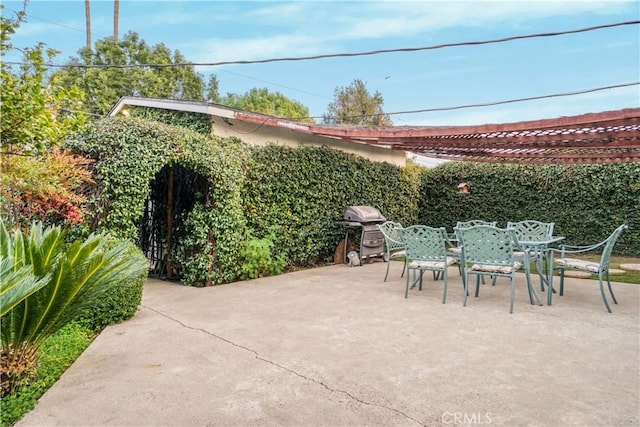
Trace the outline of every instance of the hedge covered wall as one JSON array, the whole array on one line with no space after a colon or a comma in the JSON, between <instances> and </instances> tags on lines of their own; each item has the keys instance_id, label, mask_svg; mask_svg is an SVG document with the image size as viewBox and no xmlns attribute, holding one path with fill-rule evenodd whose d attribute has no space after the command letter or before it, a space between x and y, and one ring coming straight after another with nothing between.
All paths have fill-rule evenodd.
<instances>
[{"instance_id":1,"label":"hedge covered wall","mask_svg":"<svg viewBox=\"0 0 640 427\"><path fill-rule=\"evenodd\" d=\"M244 170L249 157L246 148L236 140L213 138L185 129L152 121L130 118L107 118L91 124L68 143L68 147L85 156L95 160L94 175L98 188L93 195L92 230L107 230L115 236L135 241L138 234L136 223L142 215L150 189L150 184L158 172L166 165L183 167L206 177L210 185L210 194L204 194L183 222L189 234L176 249L176 255L182 255L182 259L175 259L190 284L214 284L227 283L236 279L239 269L237 255L242 248L245 225L240 196L244 181Z\"/></svg>"},{"instance_id":2,"label":"hedge covered wall","mask_svg":"<svg viewBox=\"0 0 640 427\"><path fill-rule=\"evenodd\" d=\"M280 271L283 262L288 266L309 266L332 259L337 245L344 236L344 230L335 224L349 205L370 205L379 209L386 218L407 225L419 223L452 228L458 220L481 219L495 220L503 227L507 221L534 219L556 223L556 233L567 237L567 243L586 244L602 240L621 223L629 225L629 231L623 234L615 249L617 254L638 256L640 252L640 164L568 166L525 166L450 162L429 170L412 164L403 167L370 161L361 157L324 147L286 147L273 144L250 148L237 140L213 137L175 126L138 118L108 118L90 125L69 144L74 150L96 160L93 173L99 187L93 196L93 230L108 230L122 238L135 239L152 181L161 168L178 165L206 178L209 188L184 216L172 247L182 282L195 285L228 283L253 272ZM180 126L206 131L204 117L190 120L188 116L179 116ZM458 183L470 184L470 194L458 193ZM169 122L176 117L161 117Z\"/></svg>"},{"instance_id":3,"label":"hedge covered wall","mask_svg":"<svg viewBox=\"0 0 640 427\"><path fill-rule=\"evenodd\" d=\"M566 236L569 244L589 244L604 240L619 224L626 223L629 227L615 246L614 252L621 255L640 256L640 163L583 165L577 166L532 166L451 162L426 171L421 180L419 204L419 221L424 224L444 226L451 230L458 220L482 219L498 221L498 226L505 226L507 222L534 219L546 222L555 222L555 234ZM457 185L464 182L470 184L470 193L458 193Z\"/></svg>"},{"instance_id":4,"label":"hedge covered wall","mask_svg":"<svg viewBox=\"0 0 640 427\"><path fill-rule=\"evenodd\" d=\"M417 204L420 167L401 168L387 163L372 162L361 157L324 147L308 147L290 148L271 144L266 146L252 148L252 162L247 172L243 201L248 226L260 237L272 234L276 253L285 253L290 265L307 266L319 261L331 259L338 243L344 236L344 229L335 225L336 221L341 220L346 207L353 205L367 205L377 207L387 219L407 224L415 223L417 219Z\"/></svg>"},{"instance_id":5,"label":"hedge covered wall","mask_svg":"<svg viewBox=\"0 0 640 427\"><path fill-rule=\"evenodd\" d=\"M250 148L236 140L205 136L184 128L136 118L108 118L90 125L67 144L75 151L95 160L94 174L98 187L93 196L92 230L108 230L117 237L135 240L138 235L137 225L150 192L150 183L164 166L181 166L208 178L211 191L186 214L173 246L174 260L183 282L195 285L227 283L239 279L243 264L256 261L242 258L249 241L266 238L272 243L273 259L285 259L288 266L307 266L332 259L336 246L344 235L344 229L335 225L348 205L371 205L377 207L388 219L408 224L416 222L420 167L401 168L387 163L378 163L353 155L323 147L290 148L274 145Z\"/></svg>"}]
</instances>

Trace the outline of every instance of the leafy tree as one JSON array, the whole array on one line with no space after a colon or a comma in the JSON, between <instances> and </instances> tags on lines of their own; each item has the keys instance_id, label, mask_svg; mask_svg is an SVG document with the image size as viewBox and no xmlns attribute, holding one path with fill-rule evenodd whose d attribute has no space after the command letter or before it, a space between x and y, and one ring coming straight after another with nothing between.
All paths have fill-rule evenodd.
<instances>
[{"instance_id":1,"label":"leafy tree","mask_svg":"<svg viewBox=\"0 0 640 427\"><path fill-rule=\"evenodd\" d=\"M107 236L93 234L83 241L76 241L67 247L64 243L64 234L59 227L44 228L41 223L35 223L26 235L16 228L11 234L0 219L0 296L3 307L0 323L1 340L0 369L2 397L9 393L21 384L31 379L35 373L38 351L45 339L78 316L86 309L95 305L112 290L120 284L147 274L148 264L142 253L129 242L113 243Z\"/></svg>"},{"instance_id":2,"label":"leafy tree","mask_svg":"<svg viewBox=\"0 0 640 427\"><path fill-rule=\"evenodd\" d=\"M47 74L44 65L46 57L48 62L58 53L41 42L37 46L23 49L23 63L17 67L1 62L0 73L0 85L2 89L0 95L0 142L3 156L8 153L27 154L41 152L52 146L59 145L67 134L78 131L86 121L86 116L79 112L82 101L82 94L73 84L61 89L56 87L58 81L54 77L47 85ZM25 17L25 11L21 10L13 19L0 15L0 54L4 54L13 48L10 39Z\"/></svg>"},{"instance_id":3,"label":"leafy tree","mask_svg":"<svg viewBox=\"0 0 640 427\"><path fill-rule=\"evenodd\" d=\"M188 63L178 50L173 52L163 43L150 46L134 32L128 32L122 39L116 42L110 37L96 41L94 50L83 48L78 51L79 57L71 58L65 69L58 71L55 75L61 88L79 86L86 94L86 109L93 114L105 115L121 96L137 96L176 99L203 100L204 88L203 77L197 73L192 65L161 67L151 66L147 64L171 64Z\"/></svg>"},{"instance_id":4,"label":"leafy tree","mask_svg":"<svg viewBox=\"0 0 640 427\"><path fill-rule=\"evenodd\" d=\"M20 226L37 219L49 222L67 221L74 223L81 221L80 206L83 198L75 192L84 183L90 181L88 172L79 165L87 161L55 150L68 134L79 131L86 121L86 116L76 110L81 109L82 94L78 88L71 86L64 89L56 88L57 81L55 77L47 83L47 74L44 67L45 55L50 61L57 52L40 43L36 47L23 49L23 63L14 69L2 61L0 72L1 94L0 149L0 215ZM11 38L25 17L24 9L13 18L1 17L0 53L4 53L12 49Z\"/></svg>"},{"instance_id":5,"label":"leafy tree","mask_svg":"<svg viewBox=\"0 0 640 427\"><path fill-rule=\"evenodd\" d=\"M369 125L376 126L391 126L392 122L388 115L382 109L384 102L382 95L377 91L372 95L368 91L364 82L356 78L348 87L336 87L334 94L334 101L329 104L327 113L323 114L323 122L329 124Z\"/></svg>"},{"instance_id":6,"label":"leafy tree","mask_svg":"<svg viewBox=\"0 0 640 427\"><path fill-rule=\"evenodd\" d=\"M308 108L297 101L288 98L279 92L272 93L266 88L259 89L255 87L242 95L230 93L221 100L222 104L236 108L263 114L309 122L313 121L309 116Z\"/></svg>"},{"instance_id":7,"label":"leafy tree","mask_svg":"<svg viewBox=\"0 0 640 427\"><path fill-rule=\"evenodd\" d=\"M221 102L221 97L219 93L219 82L216 74L211 74L206 88L206 99L208 102L219 103Z\"/></svg>"}]
</instances>

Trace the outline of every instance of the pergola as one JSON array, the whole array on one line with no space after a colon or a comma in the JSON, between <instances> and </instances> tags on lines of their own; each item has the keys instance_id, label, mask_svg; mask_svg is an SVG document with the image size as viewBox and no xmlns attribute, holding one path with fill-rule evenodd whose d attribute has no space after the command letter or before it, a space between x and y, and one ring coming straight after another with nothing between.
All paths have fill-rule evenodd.
<instances>
[{"instance_id":1,"label":"pergola","mask_svg":"<svg viewBox=\"0 0 640 427\"><path fill-rule=\"evenodd\" d=\"M326 125L302 123L252 114L236 113L236 117L264 125L288 128L323 136L343 139L358 143L404 151L420 155L444 159L483 162L530 164L574 164L640 162L640 107L620 110L540 120L470 126L433 127L421 126L402 126L382 127Z\"/></svg>"}]
</instances>

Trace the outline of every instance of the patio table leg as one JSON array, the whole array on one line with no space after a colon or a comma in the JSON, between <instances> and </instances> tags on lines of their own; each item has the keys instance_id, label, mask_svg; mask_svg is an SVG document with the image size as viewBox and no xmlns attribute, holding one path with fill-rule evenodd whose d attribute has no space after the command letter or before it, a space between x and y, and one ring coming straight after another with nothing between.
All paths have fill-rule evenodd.
<instances>
[{"instance_id":1,"label":"patio table leg","mask_svg":"<svg viewBox=\"0 0 640 427\"><path fill-rule=\"evenodd\" d=\"M553 251L551 251L549 256L549 260L547 278L547 305L550 306L552 305L552 296L555 291L553 288Z\"/></svg>"},{"instance_id":2,"label":"patio table leg","mask_svg":"<svg viewBox=\"0 0 640 427\"><path fill-rule=\"evenodd\" d=\"M525 264L526 262L525 271L526 277L528 290L531 304L534 305L533 297L535 297L536 303L541 306L543 305L535 289L531 282L530 271L530 258L529 250L525 250ZM539 268L537 263L538 259L537 252L536 253L536 268ZM540 270L537 271L542 280L542 276Z\"/></svg>"}]
</instances>

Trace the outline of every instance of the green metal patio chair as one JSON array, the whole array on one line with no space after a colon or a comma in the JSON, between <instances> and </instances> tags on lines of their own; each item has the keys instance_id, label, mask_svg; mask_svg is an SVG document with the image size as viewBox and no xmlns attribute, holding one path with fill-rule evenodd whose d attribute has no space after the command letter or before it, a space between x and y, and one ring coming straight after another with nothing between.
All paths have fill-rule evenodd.
<instances>
[{"instance_id":1,"label":"green metal patio chair","mask_svg":"<svg viewBox=\"0 0 640 427\"><path fill-rule=\"evenodd\" d=\"M435 280L437 274L441 274L444 283L443 300L443 305L446 301L448 274L448 267L456 263L457 259L447 255L447 245L450 244L445 227L436 228L423 225L415 225L403 229L403 236L406 247L407 272L406 281L405 298L407 298L410 285L409 273L413 270L416 278L414 284L419 281L419 289L422 290L423 278L424 271L433 271Z\"/></svg>"},{"instance_id":2,"label":"green metal patio chair","mask_svg":"<svg viewBox=\"0 0 640 427\"><path fill-rule=\"evenodd\" d=\"M400 223L389 221L376 225L383 235L385 242L385 252L384 259L387 264L384 281L386 282L388 275L390 266L392 259L405 257L406 253L405 249L406 245L403 240L403 228ZM401 276L403 278L406 268L406 257L405 259Z\"/></svg>"},{"instance_id":3,"label":"green metal patio chair","mask_svg":"<svg viewBox=\"0 0 640 427\"><path fill-rule=\"evenodd\" d=\"M474 220L468 220L466 221L458 221L455 228L468 228L480 225L496 226L497 222L496 221Z\"/></svg>"},{"instance_id":4,"label":"green metal patio chair","mask_svg":"<svg viewBox=\"0 0 640 427\"><path fill-rule=\"evenodd\" d=\"M507 228L512 228L515 232L519 240L525 240L529 241L540 240L544 240L553 236L553 234L555 223L551 222L543 222L535 220L523 220L525 221L511 222L511 221L507 223Z\"/></svg>"},{"instance_id":5,"label":"green metal patio chair","mask_svg":"<svg viewBox=\"0 0 640 427\"><path fill-rule=\"evenodd\" d=\"M627 225L623 224L617 228L603 241L590 245L582 246L562 245L557 249L549 249L551 266L548 279L549 285L549 294L553 288L553 272L559 269L560 275L560 284L559 295L562 296L564 289L564 274L566 269L586 272L598 275L600 291L604 304L610 314L612 312L605 293L603 280L606 280L609 292L614 303L618 304L612 289L609 276L610 264L610 259L613 247L621 234L624 230L629 229ZM568 255L575 254L584 254L596 252L602 250L599 261L595 262L581 259L568 257ZM548 303L551 304L551 298L548 294ZM556 253L559 258L554 259Z\"/></svg>"},{"instance_id":6,"label":"green metal patio chair","mask_svg":"<svg viewBox=\"0 0 640 427\"><path fill-rule=\"evenodd\" d=\"M550 239L553 235L555 223L551 222L543 222L535 220L524 220L516 222L508 222L506 227L514 230L519 242L526 241L542 241ZM523 263L524 267L530 270L530 265L526 262L525 249L528 253L529 257L529 262L535 262L538 267L544 259L546 250L532 250L529 248L523 248L523 250L517 250L515 253L517 260ZM541 279L540 284L541 290L544 290L544 284Z\"/></svg>"},{"instance_id":7,"label":"green metal patio chair","mask_svg":"<svg viewBox=\"0 0 640 427\"><path fill-rule=\"evenodd\" d=\"M464 297L463 306L467 305L469 280L471 274L476 274L476 286L475 297L479 296L480 278L486 275L507 277L511 279L510 313L513 313L515 290L515 273L522 265L515 257L514 253L519 246L515 232L511 229L504 229L487 225L480 225L467 228L456 228L455 232L463 248L461 255L461 262L463 270ZM533 304L531 289L528 283L530 300Z\"/></svg>"},{"instance_id":8,"label":"green metal patio chair","mask_svg":"<svg viewBox=\"0 0 640 427\"><path fill-rule=\"evenodd\" d=\"M473 220L466 221L458 221L454 229L467 228L475 226L480 225L496 226L497 222L495 221ZM453 245L447 249L450 256L453 256L460 260L462 249L462 247L459 240L457 245ZM462 263L459 263L459 271L461 276L463 274L462 267ZM484 276L481 281L484 285Z\"/></svg>"}]
</instances>

